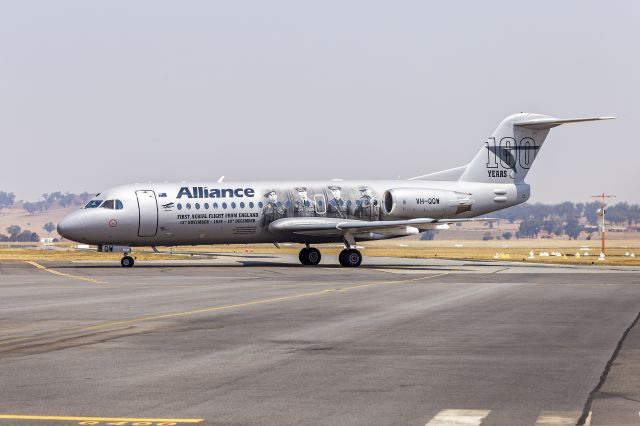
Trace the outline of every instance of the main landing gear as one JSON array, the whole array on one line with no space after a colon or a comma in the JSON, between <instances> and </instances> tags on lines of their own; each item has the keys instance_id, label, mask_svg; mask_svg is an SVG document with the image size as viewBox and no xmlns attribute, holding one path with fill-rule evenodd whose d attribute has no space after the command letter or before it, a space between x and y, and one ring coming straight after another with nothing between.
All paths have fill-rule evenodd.
<instances>
[{"instance_id":1,"label":"main landing gear","mask_svg":"<svg viewBox=\"0 0 640 426\"><path fill-rule=\"evenodd\" d=\"M318 265L321 259L321 254L319 250L315 248L312 248L307 246L301 250L299 254L299 258L300 262L304 265Z\"/></svg>"},{"instance_id":2,"label":"main landing gear","mask_svg":"<svg viewBox=\"0 0 640 426\"><path fill-rule=\"evenodd\" d=\"M344 267L358 267L362 262L362 255L359 250L355 248L356 243L353 235L349 234L344 234L344 241L345 249L339 253L339 260L340 264Z\"/></svg>"},{"instance_id":3,"label":"main landing gear","mask_svg":"<svg viewBox=\"0 0 640 426\"><path fill-rule=\"evenodd\" d=\"M121 259L121 263L122 267L133 267L135 262L134 261L133 257L126 255Z\"/></svg>"},{"instance_id":4,"label":"main landing gear","mask_svg":"<svg viewBox=\"0 0 640 426\"><path fill-rule=\"evenodd\" d=\"M340 252L339 256L339 260L340 264L344 267L358 267L362 262L362 255L359 250L347 248Z\"/></svg>"},{"instance_id":5,"label":"main landing gear","mask_svg":"<svg viewBox=\"0 0 640 426\"><path fill-rule=\"evenodd\" d=\"M345 238L345 249L340 252L339 257L339 263L344 267L357 267L361 265L363 258L359 250L355 249L355 241L351 238ZM319 250L308 245L299 252L299 259L301 264L306 265L318 265L321 259L321 255Z\"/></svg>"}]
</instances>

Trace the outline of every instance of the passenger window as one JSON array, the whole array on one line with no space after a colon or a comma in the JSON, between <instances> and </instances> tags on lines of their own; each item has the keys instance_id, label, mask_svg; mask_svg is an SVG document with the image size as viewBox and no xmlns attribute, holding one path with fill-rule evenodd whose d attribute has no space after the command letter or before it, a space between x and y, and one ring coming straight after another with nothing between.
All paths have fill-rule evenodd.
<instances>
[{"instance_id":1,"label":"passenger window","mask_svg":"<svg viewBox=\"0 0 640 426\"><path fill-rule=\"evenodd\" d=\"M182 204L180 203L177 204L177 209L180 210L182 210Z\"/></svg>"},{"instance_id":2,"label":"passenger window","mask_svg":"<svg viewBox=\"0 0 640 426\"><path fill-rule=\"evenodd\" d=\"M91 208L96 208L100 206L102 202L102 200L91 200L93 201L89 201L88 203L85 207L86 209Z\"/></svg>"},{"instance_id":3,"label":"passenger window","mask_svg":"<svg viewBox=\"0 0 640 426\"><path fill-rule=\"evenodd\" d=\"M204 209L209 209L209 204L208 203L204 203Z\"/></svg>"},{"instance_id":4,"label":"passenger window","mask_svg":"<svg viewBox=\"0 0 640 426\"><path fill-rule=\"evenodd\" d=\"M244 209L245 208L245 204L244 202L240 202L240 208Z\"/></svg>"},{"instance_id":5,"label":"passenger window","mask_svg":"<svg viewBox=\"0 0 640 426\"><path fill-rule=\"evenodd\" d=\"M214 209L218 209L218 205L215 201L212 206L213 206Z\"/></svg>"},{"instance_id":6,"label":"passenger window","mask_svg":"<svg viewBox=\"0 0 640 426\"><path fill-rule=\"evenodd\" d=\"M234 202L231 203L231 208L234 209L236 208L236 203Z\"/></svg>"},{"instance_id":7,"label":"passenger window","mask_svg":"<svg viewBox=\"0 0 640 426\"><path fill-rule=\"evenodd\" d=\"M254 203L253 202L249 202L249 206L252 210L254 207Z\"/></svg>"},{"instance_id":8,"label":"passenger window","mask_svg":"<svg viewBox=\"0 0 640 426\"><path fill-rule=\"evenodd\" d=\"M116 209L119 210L123 209L123 204L120 200L116 200Z\"/></svg>"},{"instance_id":9,"label":"passenger window","mask_svg":"<svg viewBox=\"0 0 640 426\"><path fill-rule=\"evenodd\" d=\"M115 200L106 200L101 206L101 208L114 209L115 207Z\"/></svg>"}]
</instances>

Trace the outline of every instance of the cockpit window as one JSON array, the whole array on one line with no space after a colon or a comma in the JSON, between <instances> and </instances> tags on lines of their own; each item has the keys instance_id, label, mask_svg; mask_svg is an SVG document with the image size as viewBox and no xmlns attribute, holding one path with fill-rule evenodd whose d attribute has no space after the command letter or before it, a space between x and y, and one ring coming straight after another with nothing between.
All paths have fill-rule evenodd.
<instances>
[{"instance_id":1,"label":"cockpit window","mask_svg":"<svg viewBox=\"0 0 640 426\"><path fill-rule=\"evenodd\" d=\"M123 209L123 204L120 200L116 200L116 209L118 210Z\"/></svg>"},{"instance_id":2,"label":"cockpit window","mask_svg":"<svg viewBox=\"0 0 640 426\"><path fill-rule=\"evenodd\" d=\"M115 200L106 200L101 206L101 208L114 209L115 207Z\"/></svg>"},{"instance_id":3,"label":"cockpit window","mask_svg":"<svg viewBox=\"0 0 640 426\"><path fill-rule=\"evenodd\" d=\"M100 206L102 202L102 200L90 200L85 207L85 209L92 208L96 208Z\"/></svg>"}]
</instances>

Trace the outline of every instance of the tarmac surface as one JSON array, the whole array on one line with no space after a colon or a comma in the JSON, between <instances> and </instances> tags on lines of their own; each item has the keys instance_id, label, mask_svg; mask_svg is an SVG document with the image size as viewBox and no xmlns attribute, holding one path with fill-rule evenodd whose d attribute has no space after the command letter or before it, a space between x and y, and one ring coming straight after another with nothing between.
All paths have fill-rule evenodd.
<instances>
[{"instance_id":1,"label":"tarmac surface","mask_svg":"<svg viewBox=\"0 0 640 426\"><path fill-rule=\"evenodd\" d=\"M378 258L367 258L360 269L336 267L337 259L327 259L318 267L300 266L292 256L255 255L245 258L226 256L205 260L138 262L134 268L123 268L115 262L69 263L0 263L0 425L168 425L177 424L288 425L312 424L335 425L556 425L564 424L621 425L640 424L640 332L636 324L640 310L640 268L532 265L517 263Z\"/></svg>"}]
</instances>

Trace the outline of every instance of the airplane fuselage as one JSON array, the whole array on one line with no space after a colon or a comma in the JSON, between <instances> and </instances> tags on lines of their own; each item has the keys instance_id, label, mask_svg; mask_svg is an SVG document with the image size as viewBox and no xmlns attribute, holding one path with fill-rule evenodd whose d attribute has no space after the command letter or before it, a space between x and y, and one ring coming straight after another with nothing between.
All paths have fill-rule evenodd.
<instances>
[{"instance_id":1,"label":"airplane fuselage","mask_svg":"<svg viewBox=\"0 0 640 426\"><path fill-rule=\"evenodd\" d=\"M309 236L297 234L280 234L269 230L269 223L282 218L307 217L345 220L380 221L428 217L434 219L475 217L524 202L529 198L529 184L518 184L404 180L352 181L335 181L279 182L208 182L169 184L134 184L108 189L99 195L82 210L69 217L67 223L76 221L73 230L64 231L68 238L88 244L107 244L131 246L164 246L233 243L295 242L310 243L343 241L341 236ZM412 234L395 230L395 234L372 233L359 235L359 240L367 240L400 237ZM407 195L401 199L385 201L385 193L406 190ZM101 206L107 200L119 201L120 209Z\"/></svg>"}]
</instances>

